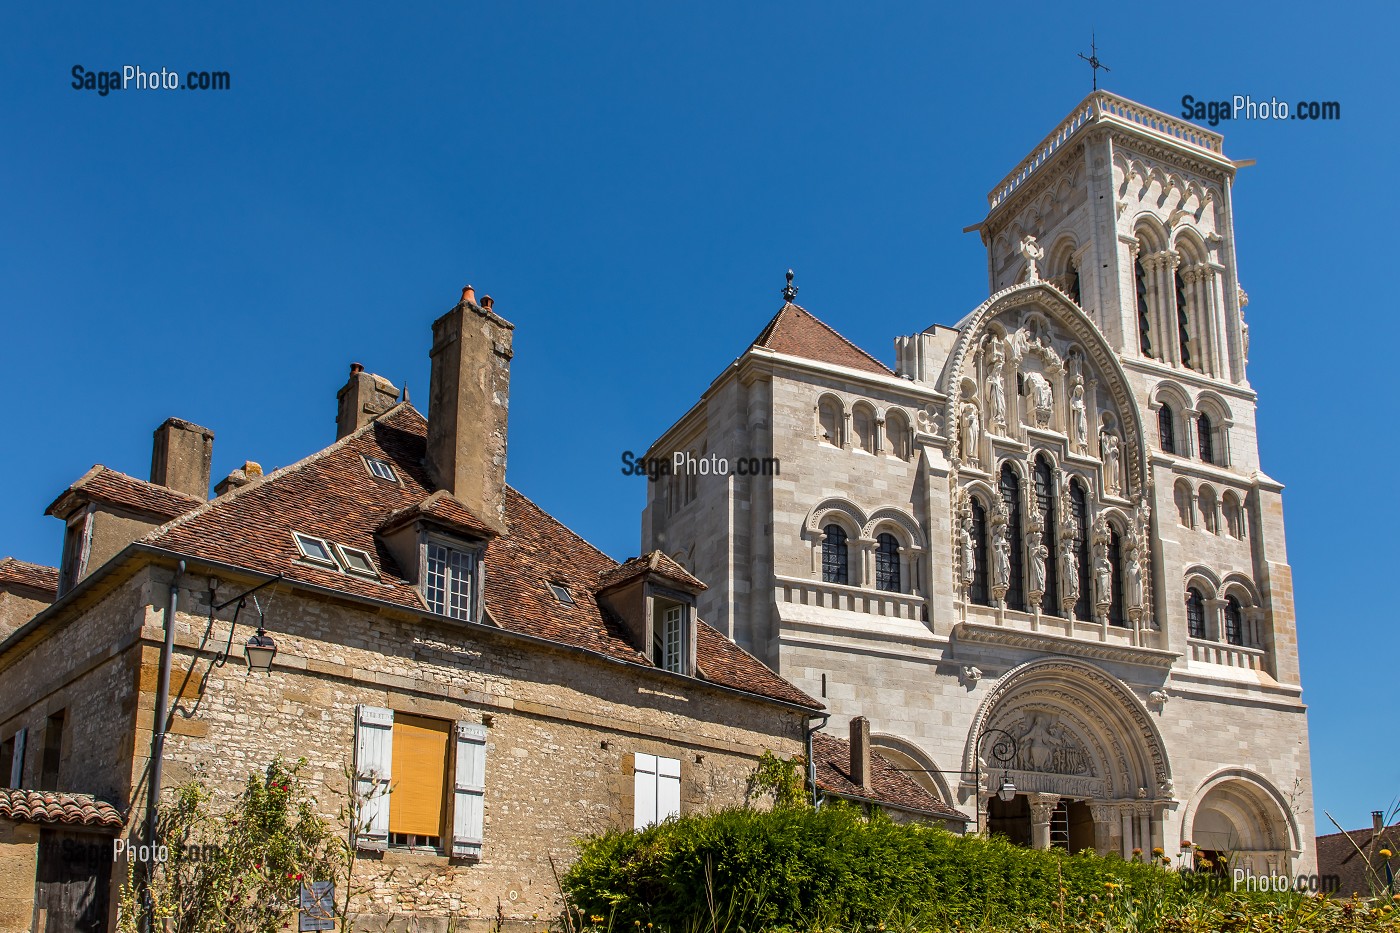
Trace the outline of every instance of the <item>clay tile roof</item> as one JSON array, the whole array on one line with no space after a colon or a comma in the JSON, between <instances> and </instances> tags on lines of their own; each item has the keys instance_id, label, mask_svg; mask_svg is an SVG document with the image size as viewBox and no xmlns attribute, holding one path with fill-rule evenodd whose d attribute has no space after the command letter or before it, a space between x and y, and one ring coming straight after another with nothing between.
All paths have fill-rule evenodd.
<instances>
[{"instance_id":1,"label":"clay tile roof","mask_svg":"<svg viewBox=\"0 0 1400 933\"><path fill-rule=\"evenodd\" d=\"M59 574L56 568L21 561L11 557L0 559L0 586L10 585L26 587L42 591L56 598Z\"/></svg>"},{"instance_id":2,"label":"clay tile roof","mask_svg":"<svg viewBox=\"0 0 1400 933\"><path fill-rule=\"evenodd\" d=\"M679 584L688 589L697 590L707 589L706 585L687 571L676 561L658 550L648 554L632 558L600 574L597 585L600 591L644 574L651 573Z\"/></svg>"},{"instance_id":3,"label":"clay tile roof","mask_svg":"<svg viewBox=\"0 0 1400 933\"><path fill-rule=\"evenodd\" d=\"M119 831L124 823L121 813L111 804L86 794L75 794L14 789L0 789L0 818L21 822L78 825Z\"/></svg>"},{"instance_id":4,"label":"clay tile roof","mask_svg":"<svg viewBox=\"0 0 1400 933\"><path fill-rule=\"evenodd\" d=\"M772 319L751 345L786 354L884 375L894 375L891 370L802 307L788 302Z\"/></svg>"},{"instance_id":5,"label":"clay tile roof","mask_svg":"<svg viewBox=\"0 0 1400 933\"><path fill-rule=\"evenodd\" d=\"M849 775L850 761L850 742L818 731L812 737L817 786L823 791L836 796L864 799L906 810L920 812L944 819L971 822L970 818L939 800L876 751L871 751L871 786L868 790L852 782Z\"/></svg>"},{"instance_id":6,"label":"clay tile roof","mask_svg":"<svg viewBox=\"0 0 1400 933\"><path fill-rule=\"evenodd\" d=\"M432 520L442 525L474 536L487 538L494 537L498 534L487 526L462 503L444 490L433 493L421 502L390 514L380 526L379 531L384 532L400 526L409 521L420 519Z\"/></svg>"},{"instance_id":7,"label":"clay tile roof","mask_svg":"<svg viewBox=\"0 0 1400 933\"><path fill-rule=\"evenodd\" d=\"M417 512L485 528L461 503L435 490L424 468L427 421L409 403L402 403L364 427L303 460L200 506L146 536L144 542L194 557L215 560L425 612L427 608L419 589L410 583L376 532ZM510 486L505 491L505 533L489 540L485 553L485 608L488 619L501 628L649 666L650 658L632 646L620 624L606 613L596 596L601 578L620 566ZM814 709L822 706L701 622L697 658L703 680ZM303 561L291 533L296 530L374 554L381 578L376 582ZM378 480L365 469L362 456L385 460L394 465L401 483ZM570 605L555 598L549 583L565 585L574 600ZM690 576L667 558L658 565L672 575Z\"/></svg>"},{"instance_id":8,"label":"clay tile roof","mask_svg":"<svg viewBox=\"0 0 1400 933\"><path fill-rule=\"evenodd\" d=\"M1348 898L1355 894L1369 897L1378 880L1385 884L1385 870L1383 861L1378 854L1380 849L1387 848L1393 853L1400 852L1400 824L1383 828L1377 841L1374 829L1370 827L1345 833L1337 833L1316 837L1317 871L1321 877L1335 876L1339 887L1333 892L1337 897Z\"/></svg>"},{"instance_id":9,"label":"clay tile roof","mask_svg":"<svg viewBox=\"0 0 1400 933\"><path fill-rule=\"evenodd\" d=\"M70 497L86 499L139 511L167 520L188 512L201 504L202 500L168 488L137 479L99 464L95 466L71 486L50 505L45 514L57 514L56 510Z\"/></svg>"}]
</instances>

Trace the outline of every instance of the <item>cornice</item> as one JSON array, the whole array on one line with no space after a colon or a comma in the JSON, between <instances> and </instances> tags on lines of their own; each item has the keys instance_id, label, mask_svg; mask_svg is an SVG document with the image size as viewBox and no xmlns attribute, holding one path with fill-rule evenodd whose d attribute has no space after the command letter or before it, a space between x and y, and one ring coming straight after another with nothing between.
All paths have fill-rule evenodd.
<instances>
[{"instance_id":1,"label":"cornice","mask_svg":"<svg viewBox=\"0 0 1400 933\"><path fill-rule=\"evenodd\" d=\"M1052 654L1128 664L1166 671L1182 657L1179 653L1153 648L1114 645L1040 632L1032 632L1006 627L959 621L954 627L952 634L955 643L981 644L1030 650L1042 654Z\"/></svg>"}]
</instances>

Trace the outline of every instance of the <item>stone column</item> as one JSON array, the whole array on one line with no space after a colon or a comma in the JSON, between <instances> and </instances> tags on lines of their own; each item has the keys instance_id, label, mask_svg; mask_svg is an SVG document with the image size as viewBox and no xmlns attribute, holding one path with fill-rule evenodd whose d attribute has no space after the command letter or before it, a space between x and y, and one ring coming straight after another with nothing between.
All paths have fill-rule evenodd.
<instances>
[{"instance_id":1,"label":"stone column","mask_svg":"<svg viewBox=\"0 0 1400 933\"><path fill-rule=\"evenodd\" d=\"M1095 851L1100 855L1106 855L1112 850L1114 814L1113 809L1109 804L1090 804L1090 810L1094 825L1094 841Z\"/></svg>"},{"instance_id":2,"label":"stone column","mask_svg":"<svg viewBox=\"0 0 1400 933\"><path fill-rule=\"evenodd\" d=\"M1123 804L1118 807L1121 829L1121 856L1125 859L1131 859L1131 851L1134 846L1133 841L1133 816L1131 804Z\"/></svg>"},{"instance_id":3,"label":"stone column","mask_svg":"<svg viewBox=\"0 0 1400 933\"><path fill-rule=\"evenodd\" d=\"M1050 824L1052 816L1059 799L1058 795L1052 794L1036 793L1029 795L1032 817L1032 845L1034 849L1045 850L1050 849Z\"/></svg>"},{"instance_id":4,"label":"stone column","mask_svg":"<svg viewBox=\"0 0 1400 933\"><path fill-rule=\"evenodd\" d=\"M1164 838L1164 813L1161 805L1154 805L1151 812L1151 845L1152 849L1162 848L1165 853Z\"/></svg>"},{"instance_id":5,"label":"stone column","mask_svg":"<svg viewBox=\"0 0 1400 933\"><path fill-rule=\"evenodd\" d=\"M1218 641L1224 641L1223 620L1223 608L1225 604L1223 599L1214 598L1204 600L1206 629L1204 634L1205 640Z\"/></svg>"},{"instance_id":6,"label":"stone column","mask_svg":"<svg viewBox=\"0 0 1400 933\"><path fill-rule=\"evenodd\" d=\"M855 562L855 579L851 581L852 585L869 589L874 588L875 580L873 569L873 562L874 550L876 543L875 539L859 537L853 540L857 551L857 558Z\"/></svg>"},{"instance_id":7,"label":"stone column","mask_svg":"<svg viewBox=\"0 0 1400 933\"><path fill-rule=\"evenodd\" d=\"M1150 825L1150 807L1138 806L1136 810L1138 829L1138 843L1136 847L1144 850L1144 856L1150 856L1150 841L1152 837Z\"/></svg>"},{"instance_id":8,"label":"stone column","mask_svg":"<svg viewBox=\"0 0 1400 933\"><path fill-rule=\"evenodd\" d=\"M812 559L812 577L818 581L822 580L823 566L823 552L825 539L826 537L824 531L818 530L814 534L814 543Z\"/></svg>"}]
</instances>

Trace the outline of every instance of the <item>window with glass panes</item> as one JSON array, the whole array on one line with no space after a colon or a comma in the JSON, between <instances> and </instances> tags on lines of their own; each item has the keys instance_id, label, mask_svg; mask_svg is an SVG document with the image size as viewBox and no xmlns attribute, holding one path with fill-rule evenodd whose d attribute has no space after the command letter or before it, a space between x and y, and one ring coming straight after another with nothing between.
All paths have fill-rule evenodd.
<instances>
[{"instance_id":1,"label":"window with glass panes","mask_svg":"<svg viewBox=\"0 0 1400 933\"><path fill-rule=\"evenodd\" d=\"M986 510L979 499L975 497L971 500L972 523L971 534L973 539L974 569L969 595L972 602L979 605L991 605L991 596L988 581L987 520Z\"/></svg>"},{"instance_id":2,"label":"window with glass panes","mask_svg":"<svg viewBox=\"0 0 1400 933\"><path fill-rule=\"evenodd\" d=\"M450 547L438 542L429 542L427 549L427 563L424 578L424 591L430 610L438 614L461 619L471 619L472 591L476 556L470 552Z\"/></svg>"},{"instance_id":3,"label":"window with glass panes","mask_svg":"<svg viewBox=\"0 0 1400 933\"><path fill-rule=\"evenodd\" d=\"M1242 609L1238 600L1230 595L1226 600L1224 611L1225 630L1226 640L1230 645L1244 646Z\"/></svg>"},{"instance_id":4,"label":"window with glass panes","mask_svg":"<svg viewBox=\"0 0 1400 933\"><path fill-rule=\"evenodd\" d=\"M840 525L830 524L823 529L822 555L823 581L828 583L849 584L848 562L848 535Z\"/></svg>"},{"instance_id":5,"label":"window with glass panes","mask_svg":"<svg viewBox=\"0 0 1400 933\"><path fill-rule=\"evenodd\" d=\"M1206 638L1204 602L1200 592L1194 588L1188 590L1186 605L1188 628L1188 635L1193 638L1202 639Z\"/></svg>"},{"instance_id":6,"label":"window with glass panes","mask_svg":"<svg viewBox=\"0 0 1400 933\"><path fill-rule=\"evenodd\" d=\"M677 605L669 605L662 608L660 621L654 639L655 663L664 670L674 672L683 672L684 664L684 607Z\"/></svg>"},{"instance_id":7,"label":"window with glass panes","mask_svg":"<svg viewBox=\"0 0 1400 933\"><path fill-rule=\"evenodd\" d=\"M1004 465L1001 472L1000 490L1007 514L1006 533L1009 549L1009 577L1005 598L1006 606L1012 610L1026 611L1023 584L1023 555L1019 477L1009 465Z\"/></svg>"},{"instance_id":8,"label":"window with glass panes","mask_svg":"<svg viewBox=\"0 0 1400 933\"><path fill-rule=\"evenodd\" d=\"M1054 479L1051 465L1042 457L1037 457L1034 473L1034 485L1037 503L1044 521L1043 544L1047 551L1045 581L1045 588L1042 600L1042 609L1047 615L1058 616L1063 612L1058 593L1058 574L1059 570L1057 532L1058 525Z\"/></svg>"},{"instance_id":9,"label":"window with glass panes","mask_svg":"<svg viewBox=\"0 0 1400 933\"><path fill-rule=\"evenodd\" d=\"M883 591L902 592L901 586L899 548L898 542L894 536L888 533L882 533L877 537L876 560L876 588Z\"/></svg>"}]
</instances>

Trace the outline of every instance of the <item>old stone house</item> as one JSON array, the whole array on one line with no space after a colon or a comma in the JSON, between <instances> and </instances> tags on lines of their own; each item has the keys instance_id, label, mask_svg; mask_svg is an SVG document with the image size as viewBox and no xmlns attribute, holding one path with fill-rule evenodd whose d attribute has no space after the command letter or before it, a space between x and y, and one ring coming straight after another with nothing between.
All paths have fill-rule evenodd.
<instances>
[{"instance_id":1,"label":"old stone house","mask_svg":"<svg viewBox=\"0 0 1400 933\"><path fill-rule=\"evenodd\" d=\"M356 840L366 892L354 902L364 929L412 915L426 931L448 922L546 917L559 908L551 862L568 863L576 837L614 827L642 826L673 814L741 803L756 759L767 749L786 757L804 752L808 728L822 707L700 619L696 602L705 585L660 552L617 564L504 482L512 326L470 291L433 326L430 415L426 419L386 381L355 366L338 399L338 439L303 460L267 474L251 462L208 493L213 435L174 418L156 431L151 482L95 466L49 507L67 529L55 600L0 641L0 742L12 761L9 784L97 795L126 814L125 832L134 833L142 817L166 625L172 625L169 728L162 757L166 789L195 778L228 792L275 757L301 759L326 816L333 816L352 790L377 793ZM240 653L255 634L276 646L269 673L250 673Z\"/></svg>"}]
</instances>

